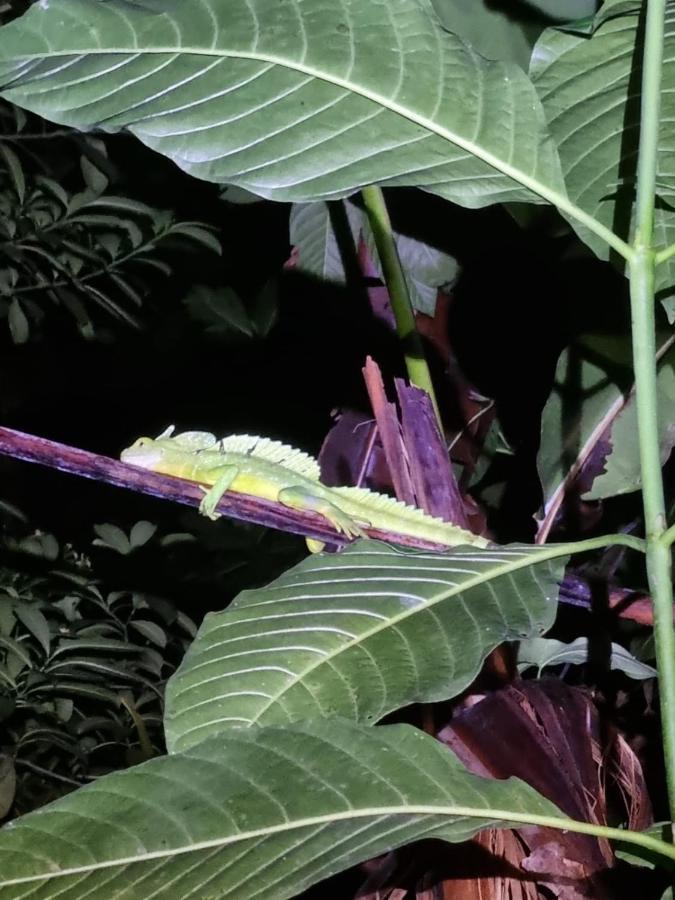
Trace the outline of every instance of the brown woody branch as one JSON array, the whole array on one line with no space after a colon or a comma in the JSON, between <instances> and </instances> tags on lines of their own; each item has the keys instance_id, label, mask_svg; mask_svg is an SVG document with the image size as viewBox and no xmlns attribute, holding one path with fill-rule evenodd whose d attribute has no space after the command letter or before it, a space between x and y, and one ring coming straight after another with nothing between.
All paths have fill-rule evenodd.
<instances>
[{"instance_id":1,"label":"brown woody branch","mask_svg":"<svg viewBox=\"0 0 675 900\"><path fill-rule=\"evenodd\" d=\"M196 483L171 476L162 475L117 461L110 458L22 432L0 427L0 454L29 462L41 464L62 471L191 506L197 506L204 495L202 487ZM323 541L333 546L342 547L348 542L345 537L337 533L321 515L313 512L296 511L274 502L242 494L227 493L218 505L217 511L226 517L274 528ZM369 537L392 542L416 549L442 550L443 545L372 528L363 528Z\"/></svg>"},{"instance_id":2,"label":"brown woody branch","mask_svg":"<svg viewBox=\"0 0 675 900\"><path fill-rule=\"evenodd\" d=\"M161 475L74 447L0 426L0 454L139 492L186 505L197 506L205 494L198 484L171 476ZM323 517L315 513L292 510L276 503L242 494L228 493L216 508L224 516L320 540L334 547L341 547L348 543L344 536L336 533ZM653 624L651 598L618 588L609 592L608 605L620 616L648 625ZM591 586L576 575L568 574L561 585L560 601L591 608ZM369 537L417 549L442 550L446 546L373 528L364 528Z\"/></svg>"}]
</instances>

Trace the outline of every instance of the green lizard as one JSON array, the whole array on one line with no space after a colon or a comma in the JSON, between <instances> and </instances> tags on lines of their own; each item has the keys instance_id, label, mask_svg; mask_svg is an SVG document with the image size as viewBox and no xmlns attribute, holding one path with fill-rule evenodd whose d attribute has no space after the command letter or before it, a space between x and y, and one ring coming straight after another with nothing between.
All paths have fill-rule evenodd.
<instances>
[{"instance_id":1,"label":"green lizard","mask_svg":"<svg viewBox=\"0 0 675 900\"><path fill-rule=\"evenodd\" d=\"M155 439L143 437L121 453L121 461L153 471L186 479L209 487L200 505L200 511L213 519L218 518L215 510L224 493L231 491L271 500L297 510L317 512L325 517L337 531L349 538L364 536L363 527L370 527L451 546L470 544L483 547L490 545L487 540L459 527L443 521L386 495L355 487L329 487L321 483L318 462L306 453L270 439L246 435L233 435L220 440L207 432L187 432L173 436L172 426ZM309 549L315 552L323 547L320 541L308 540Z\"/></svg>"}]
</instances>

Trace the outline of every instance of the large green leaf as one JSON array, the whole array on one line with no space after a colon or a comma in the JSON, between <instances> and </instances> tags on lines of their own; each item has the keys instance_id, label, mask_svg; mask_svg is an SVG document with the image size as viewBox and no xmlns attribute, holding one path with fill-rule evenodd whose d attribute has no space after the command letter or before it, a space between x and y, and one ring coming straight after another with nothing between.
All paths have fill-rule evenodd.
<instances>
[{"instance_id":1,"label":"large green leaf","mask_svg":"<svg viewBox=\"0 0 675 900\"><path fill-rule=\"evenodd\" d=\"M532 191L543 190L549 199L565 197L560 167L535 90L523 70L513 64L486 61L441 27L427 0L155 0L133 3L123 0L60 0L34 4L22 18L0 29L0 88L4 97L49 119L79 128L127 129L193 175L209 180L235 183L260 195L280 199L319 199L346 195L371 182L420 186L465 205L477 207L498 201L536 199Z\"/></svg>"},{"instance_id":2,"label":"large green leaf","mask_svg":"<svg viewBox=\"0 0 675 900\"><path fill-rule=\"evenodd\" d=\"M533 45L546 24L552 22L566 22L591 16L596 12L598 0L535 0L497 4L490 0L430 0L444 27L459 36L483 56L489 59L506 60L516 62L527 70Z\"/></svg>"},{"instance_id":3,"label":"large green leaf","mask_svg":"<svg viewBox=\"0 0 675 900\"><path fill-rule=\"evenodd\" d=\"M588 637L581 636L569 643L547 638L533 638L519 643L517 656L519 672L522 672L532 667L536 668L539 677L545 667L566 665L586 665L591 658L591 643ZM629 677L636 679L648 679L658 676L657 670L636 658L624 647L612 641L606 661L609 669L622 671ZM597 665L598 659L593 661Z\"/></svg>"},{"instance_id":4,"label":"large green leaf","mask_svg":"<svg viewBox=\"0 0 675 900\"><path fill-rule=\"evenodd\" d=\"M512 3L507 10L481 0L430 0L444 28L458 35L484 57L491 59L508 60L516 63L527 71L532 45L541 29L534 27L527 19L532 18L530 9L522 5L514 11Z\"/></svg>"},{"instance_id":5,"label":"large green leaf","mask_svg":"<svg viewBox=\"0 0 675 900\"><path fill-rule=\"evenodd\" d=\"M522 822L539 815L558 816L563 826L567 821L553 805L519 780L493 781L470 774L445 746L411 727L398 725L372 729L338 720L231 732L180 753L110 775L0 830L0 900L61 898L71 900L112 897L128 900L226 897L230 900L283 900L335 872L424 836L462 842L484 827Z\"/></svg>"},{"instance_id":6,"label":"large green leaf","mask_svg":"<svg viewBox=\"0 0 675 900\"><path fill-rule=\"evenodd\" d=\"M290 238L298 253L297 269L322 279L342 283L346 281L345 268L336 232L331 221L331 209L325 201L305 204L294 204L290 217ZM412 306L417 311L433 316L435 312L438 288L451 286L458 278L459 264L455 258L431 245L406 235L394 232L396 246L403 268ZM383 277L372 231L365 213L352 203L346 202L338 209L332 204L334 214L340 214L353 242L355 253L361 236L367 246L374 270L379 277Z\"/></svg>"},{"instance_id":7,"label":"large green leaf","mask_svg":"<svg viewBox=\"0 0 675 900\"><path fill-rule=\"evenodd\" d=\"M165 723L169 748L178 751L227 728L337 716L370 723L405 704L443 700L457 695L474 679L489 651L505 640L541 635L553 623L562 559L546 560L557 551L547 548L516 546L482 550L459 548L447 553L410 553L373 541L359 541L339 554L325 554L307 559L267 587L243 592L225 612L208 615L179 669L168 684Z\"/></svg>"},{"instance_id":8,"label":"large green leaf","mask_svg":"<svg viewBox=\"0 0 675 900\"><path fill-rule=\"evenodd\" d=\"M604 472L594 480L592 487L583 497L588 500L602 499L639 490L642 484L638 440L637 406L634 391L621 409L611 429L611 449L604 465ZM675 349L671 348L660 361L657 376L657 393L659 440L662 465L668 460L675 444Z\"/></svg>"},{"instance_id":9,"label":"large green leaf","mask_svg":"<svg viewBox=\"0 0 675 900\"><path fill-rule=\"evenodd\" d=\"M593 14L596 10L601 0L525 0L526 3L544 15L559 21L570 21L587 17Z\"/></svg>"},{"instance_id":10,"label":"large green leaf","mask_svg":"<svg viewBox=\"0 0 675 900\"><path fill-rule=\"evenodd\" d=\"M584 335L561 354L556 370L553 388L542 415L540 447L537 462L543 493L543 520L548 528L569 487L595 452L602 449L601 442L611 441L610 454L606 461L607 475L599 478L597 492L594 484L591 496L597 498L639 488L639 460L636 441L624 439L634 413L631 391L633 384L630 343L628 338L607 338ZM675 351L671 345L673 338L660 335L658 340L659 364L659 403L661 418L662 453L666 456L673 444L671 429L673 404L672 368L675 363Z\"/></svg>"},{"instance_id":11,"label":"large green leaf","mask_svg":"<svg viewBox=\"0 0 675 900\"><path fill-rule=\"evenodd\" d=\"M596 27L592 36L572 33L566 30L547 29L534 49L530 71L542 102L559 151L568 192L575 203L625 239L630 235L634 199L640 112L641 40L640 14L645 10L645 3L608 0L596 18ZM658 197L655 222L655 243L664 247L675 241L675 217L673 213L673 200L675 193L675 131L672 127L675 109L675 3L671 0L667 3L661 120L658 162ZM657 270L657 286L665 300L675 284L675 256ZM609 258L609 250L604 242L578 223L573 223L579 234L601 258ZM672 300L665 306L672 316L675 306Z\"/></svg>"},{"instance_id":12,"label":"large green leaf","mask_svg":"<svg viewBox=\"0 0 675 900\"><path fill-rule=\"evenodd\" d=\"M322 280L342 284L346 282L346 274L343 253L347 253L352 249L356 253L365 218L364 213L352 203L346 202L341 206L336 203L316 202L312 203L297 203L292 206L289 221L290 240L298 255L296 267L301 271ZM352 246L341 247L336 235L336 231L331 220L331 216L338 216L344 227L343 241L351 241Z\"/></svg>"}]
</instances>

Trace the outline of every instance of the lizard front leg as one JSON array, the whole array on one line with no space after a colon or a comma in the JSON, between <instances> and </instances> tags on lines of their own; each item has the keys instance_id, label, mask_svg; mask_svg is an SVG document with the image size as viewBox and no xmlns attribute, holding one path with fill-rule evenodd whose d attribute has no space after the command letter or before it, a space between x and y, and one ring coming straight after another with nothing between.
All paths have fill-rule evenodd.
<instances>
[{"instance_id":1,"label":"lizard front leg","mask_svg":"<svg viewBox=\"0 0 675 900\"><path fill-rule=\"evenodd\" d=\"M231 465L225 465L208 471L211 476L215 475L216 479L213 484L208 490L205 488L206 493L199 505L199 512L215 521L220 516L215 511L218 504L237 476L239 471L237 466Z\"/></svg>"},{"instance_id":2,"label":"lizard front leg","mask_svg":"<svg viewBox=\"0 0 675 900\"><path fill-rule=\"evenodd\" d=\"M291 486L280 490L278 497L279 502L288 507L302 511L314 511L325 517L338 533L344 534L349 538L364 537L364 532L356 520L342 510L335 504L324 498L316 495L304 488ZM323 543L310 539L307 541L309 549L313 552L323 549Z\"/></svg>"}]
</instances>

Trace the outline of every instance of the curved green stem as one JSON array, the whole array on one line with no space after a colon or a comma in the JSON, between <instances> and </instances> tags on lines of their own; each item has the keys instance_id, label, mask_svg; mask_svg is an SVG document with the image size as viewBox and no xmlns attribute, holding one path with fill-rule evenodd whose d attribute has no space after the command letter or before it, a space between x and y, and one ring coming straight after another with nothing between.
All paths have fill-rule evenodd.
<instances>
[{"instance_id":1,"label":"curved green stem","mask_svg":"<svg viewBox=\"0 0 675 900\"><path fill-rule=\"evenodd\" d=\"M654 629L667 786L671 819L675 819L675 631L673 627L673 597L670 548L665 542L667 527L659 441L657 397L657 367L656 360L654 274L657 258L653 245L655 196L660 120L661 83L664 33L665 0L648 0L643 55L640 137L637 172L636 229L633 245L634 253L629 262L633 350L643 506L645 519L647 576L654 607Z\"/></svg>"},{"instance_id":2,"label":"curved green stem","mask_svg":"<svg viewBox=\"0 0 675 900\"><path fill-rule=\"evenodd\" d=\"M589 835L610 840L642 847L659 855L675 861L675 848L672 844L646 833L599 825L555 816L519 814L507 811L491 810L490 814L491 818L526 824L532 824L542 827L555 828L560 830ZM465 811L458 808L455 813Z\"/></svg>"},{"instance_id":3,"label":"curved green stem","mask_svg":"<svg viewBox=\"0 0 675 900\"><path fill-rule=\"evenodd\" d=\"M329 824L345 820L356 821L360 818L392 817L398 814L406 816L426 816L477 819L488 819L517 827L530 825L587 835L641 847L668 859L675 860L675 846L648 833L621 829L568 818L563 815L547 815L504 809L466 806L453 804L448 806L410 803L403 807L387 806L374 806L348 810L323 816L309 816L302 820L294 820L292 827L297 828ZM259 836L268 836L289 830L289 822L280 825L247 832L247 840Z\"/></svg>"},{"instance_id":4,"label":"curved green stem","mask_svg":"<svg viewBox=\"0 0 675 900\"><path fill-rule=\"evenodd\" d=\"M660 540L664 546L669 547L675 542L675 524L672 524L662 536Z\"/></svg>"},{"instance_id":5,"label":"curved green stem","mask_svg":"<svg viewBox=\"0 0 675 900\"><path fill-rule=\"evenodd\" d=\"M402 345L408 375L411 383L425 390L430 397L442 434L442 425L438 406L420 334L417 330L414 313L395 241L391 222L381 187L371 185L362 189L363 200L377 249L396 324L397 333Z\"/></svg>"},{"instance_id":6,"label":"curved green stem","mask_svg":"<svg viewBox=\"0 0 675 900\"><path fill-rule=\"evenodd\" d=\"M675 243L674 243L656 253L655 260L657 266L665 262L672 257L675 253Z\"/></svg>"},{"instance_id":7,"label":"curved green stem","mask_svg":"<svg viewBox=\"0 0 675 900\"><path fill-rule=\"evenodd\" d=\"M641 538L630 535L616 533L618 534L603 535L578 541L537 545L531 545L533 549L537 549L541 559L553 559L558 557L588 552L612 546L623 546L641 553L646 553L646 542Z\"/></svg>"}]
</instances>

